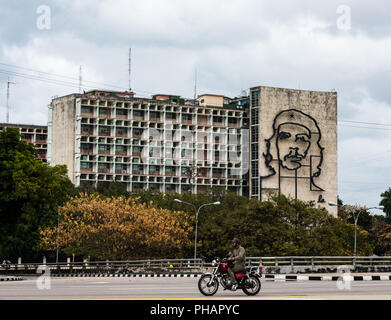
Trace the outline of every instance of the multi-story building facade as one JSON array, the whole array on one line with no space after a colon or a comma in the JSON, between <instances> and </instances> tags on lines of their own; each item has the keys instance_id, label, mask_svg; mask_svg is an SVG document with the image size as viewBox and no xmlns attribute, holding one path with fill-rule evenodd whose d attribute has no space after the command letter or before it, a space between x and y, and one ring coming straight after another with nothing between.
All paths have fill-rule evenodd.
<instances>
[{"instance_id":1,"label":"multi-story building facade","mask_svg":"<svg viewBox=\"0 0 391 320\"><path fill-rule=\"evenodd\" d=\"M317 207L326 208L332 215L337 215L337 208L329 206L328 202L337 202L337 93L299 90L265 87L250 88L250 197L262 200L267 200L271 194L282 194L301 200L310 202Z\"/></svg>"},{"instance_id":2,"label":"multi-story building facade","mask_svg":"<svg viewBox=\"0 0 391 320\"><path fill-rule=\"evenodd\" d=\"M210 187L216 186L263 201L269 199L271 194L282 194L308 202L319 208L325 208L334 215L338 214L335 207L330 207L327 202L337 202L337 94L333 92L324 92L275 88L261 86L251 88L249 95L233 99L219 95L205 94L192 101L178 96L159 94L149 99L134 97L133 93L121 92L92 91L84 94L74 94L54 99L49 106L48 141L48 159L51 164L67 164L70 179L77 185L114 181L125 183L129 192L145 189L168 193L179 192L205 193Z\"/></svg>"},{"instance_id":3,"label":"multi-story building facade","mask_svg":"<svg viewBox=\"0 0 391 320\"><path fill-rule=\"evenodd\" d=\"M25 141L32 144L36 147L37 151L37 158L45 162L47 161L47 126L31 125L20 124L0 123L0 132L4 130L7 127L18 128L21 136L21 140Z\"/></svg>"},{"instance_id":4,"label":"multi-story building facade","mask_svg":"<svg viewBox=\"0 0 391 320\"><path fill-rule=\"evenodd\" d=\"M70 178L76 186L84 184L97 184L101 182L116 181L126 184L127 190L134 191L145 189L167 193L179 192L205 193L210 187L222 187L241 195L248 195L248 154L249 140L247 107L248 97L230 100L222 96L210 95L201 96L203 103L199 105L198 100L188 100L175 96L162 94L156 95L149 99L134 97L133 93L125 92L92 91L82 94L74 94L54 99L49 106L48 139L48 160L52 165L61 164L67 165Z\"/></svg>"}]
</instances>

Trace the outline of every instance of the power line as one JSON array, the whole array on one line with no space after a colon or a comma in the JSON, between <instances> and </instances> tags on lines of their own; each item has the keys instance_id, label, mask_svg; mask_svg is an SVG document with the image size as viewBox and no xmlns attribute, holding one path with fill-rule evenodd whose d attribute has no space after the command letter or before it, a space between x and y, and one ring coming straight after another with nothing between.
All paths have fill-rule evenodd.
<instances>
[{"instance_id":1,"label":"power line","mask_svg":"<svg viewBox=\"0 0 391 320\"><path fill-rule=\"evenodd\" d=\"M15 65L3 63L0 62L0 65L3 65L9 67L26 70L43 74L53 76L70 80L79 81L79 79L78 78L62 75L55 73L51 73L38 70L37 69L27 68ZM102 86L107 89L108 88L114 88L118 89L122 91L128 90L129 89L118 85L110 84L106 83L87 80L83 79L83 83L85 83L94 84ZM136 91L149 94L155 94L155 92L152 92L144 90L135 89ZM30 76L37 76L35 75L20 72L17 73ZM95 86L83 86L86 88L98 88ZM57 81L62 81L64 80L60 80L48 78L46 79ZM14 72L16 71L8 70L2 70L5 72ZM77 82L72 82L72 84L76 83ZM44 77L40 76L38 76L42 78Z\"/></svg>"},{"instance_id":2,"label":"power line","mask_svg":"<svg viewBox=\"0 0 391 320\"><path fill-rule=\"evenodd\" d=\"M338 125L342 127L358 128L363 129L380 130L391 131L391 127L390 129L386 128L369 127L362 126L346 125L340 124L342 125Z\"/></svg>"},{"instance_id":3,"label":"power line","mask_svg":"<svg viewBox=\"0 0 391 320\"><path fill-rule=\"evenodd\" d=\"M344 120L342 119L337 121L342 122L354 123L363 124L371 125L386 126L390 126L391 128L391 124L384 124L378 123L368 122L364 122L349 120Z\"/></svg>"}]
</instances>

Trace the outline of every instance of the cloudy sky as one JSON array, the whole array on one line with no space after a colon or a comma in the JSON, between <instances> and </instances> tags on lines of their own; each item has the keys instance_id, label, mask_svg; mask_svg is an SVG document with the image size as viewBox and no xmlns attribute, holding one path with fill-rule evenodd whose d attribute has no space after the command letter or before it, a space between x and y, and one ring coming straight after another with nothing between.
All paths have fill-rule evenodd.
<instances>
[{"instance_id":1,"label":"cloudy sky","mask_svg":"<svg viewBox=\"0 0 391 320\"><path fill-rule=\"evenodd\" d=\"M391 21L389 17L391 2L384 0L369 1L361 0L348 1L278 0L271 1L249 0L191 0L66 0L20 0L16 1L0 0L0 123L6 120L6 85L8 77L16 84L11 84L11 104L10 123L47 124L47 106L53 96L77 92L80 65L85 89L96 87L122 90L128 87L128 48L132 47L132 87L138 96L148 96L154 93L171 93L189 97L194 96L194 74L197 69L197 91L236 96L244 89L259 85L315 90L337 90L338 96L339 196L346 203L371 206L378 205L381 192L391 187Z\"/></svg>"}]
</instances>

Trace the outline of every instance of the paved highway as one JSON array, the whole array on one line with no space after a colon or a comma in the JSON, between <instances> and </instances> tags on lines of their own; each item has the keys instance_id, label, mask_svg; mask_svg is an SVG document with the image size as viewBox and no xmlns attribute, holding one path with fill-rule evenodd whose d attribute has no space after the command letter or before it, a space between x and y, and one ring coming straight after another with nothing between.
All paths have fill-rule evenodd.
<instances>
[{"instance_id":1,"label":"paved highway","mask_svg":"<svg viewBox=\"0 0 391 320\"><path fill-rule=\"evenodd\" d=\"M248 297L241 291L234 292L224 291L220 288L215 297L205 297L200 294L197 287L198 278L109 278L105 277L87 278L51 278L49 283L35 277L20 281L10 282L0 282L0 299L4 300L33 299L43 299L47 300L58 299L230 299L274 299L322 299L331 300L382 299L391 300L391 281L358 281L350 282L350 290L348 285L338 288L336 281L270 281L262 280L262 291L255 297Z\"/></svg>"}]
</instances>

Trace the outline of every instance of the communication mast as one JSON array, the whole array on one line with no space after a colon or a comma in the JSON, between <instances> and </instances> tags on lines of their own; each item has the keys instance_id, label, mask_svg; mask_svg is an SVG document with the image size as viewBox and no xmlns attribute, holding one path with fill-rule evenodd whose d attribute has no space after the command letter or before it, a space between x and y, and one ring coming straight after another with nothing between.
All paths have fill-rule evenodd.
<instances>
[{"instance_id":1,"label":"communication mast","mask_svg":"<svg viewBox=\"0 0 391 320\"><path fill-rule=\"evenodd\" d=\"M9 104L10 88L10 84L17 84L13 82L10 82L10 78L8 76L7 87L7 93L6 110L6 123L9 123Z\"/></svg>"},{"instance_id":2,"label":"communication mast","mask_svg":"<svg viewBox=\"0 0 391 320\"><path fill-rule=\"evenodd\" d=\"M129 48L128 66L128 74L129 72L128 77L129 75L128 80L128 84L129 92L133 91L131 89L131 48Z\"/></svg>"}]
</instances>

